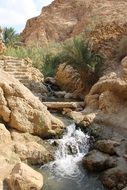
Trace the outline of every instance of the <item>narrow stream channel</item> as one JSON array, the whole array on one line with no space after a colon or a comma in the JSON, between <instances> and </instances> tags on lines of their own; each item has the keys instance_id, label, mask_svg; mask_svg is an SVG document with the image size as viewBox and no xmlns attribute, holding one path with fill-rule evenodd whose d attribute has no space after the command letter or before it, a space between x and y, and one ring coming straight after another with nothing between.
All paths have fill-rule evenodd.
<instances>
[{"instance_id":1,"label":"narrow stream channel","mask_svg":"<svg viewBox=\"0 0 127 190\"><path fill-rule=\"evenodd\" d=\"M103 190L105 189L98 179L98 175L96 174L88 174L84 168L82 166L81 161L84 155L88 152L89 148L89 137L88 135L83 133L80 129L76 129L76 128L75 124L72 124L68 126L66 131L62 139L56 140L50 140L51 144L53 141L57 142L58 146L58 147L55 154L55 161L49 163L41 167L41 171L44 177L44 186L43 190Z\"/></svg>"}]
</instances>

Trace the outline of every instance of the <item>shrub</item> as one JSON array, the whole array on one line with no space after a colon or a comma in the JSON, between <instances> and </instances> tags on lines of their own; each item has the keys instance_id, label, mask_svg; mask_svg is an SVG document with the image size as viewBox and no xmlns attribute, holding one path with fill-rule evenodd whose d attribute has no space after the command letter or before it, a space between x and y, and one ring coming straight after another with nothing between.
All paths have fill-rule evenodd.
<instances>
[{"instance_id":1,"label":"shrub","mask_svg":"<svg viewBox=\"0 0 127 190\"><path fill-rule=\"evenodd\" d=\"M25 58L29 57L32 61L33 62L33 66L39 69L41 68L41 66L43 59L44 51L46 51L42 48L38 48L34 47L33 48L21 47L16 47L16 48L9 46L7 49L6 55L7 55L20 58Z\"/></svg>"},{"instance_id":2,"label":"shrub","mask_svg":"<svg viewBox=\"0 0 127 190\"><path fill-rule=\"evenodd\" d=\"M54 76L56 72L58 65L63 61L62 56L62 54L58 52L57 54L49 53L48 53L43 56L43 60L42 71L45 77L46 76Z\"/></svg>"}]
</instances>

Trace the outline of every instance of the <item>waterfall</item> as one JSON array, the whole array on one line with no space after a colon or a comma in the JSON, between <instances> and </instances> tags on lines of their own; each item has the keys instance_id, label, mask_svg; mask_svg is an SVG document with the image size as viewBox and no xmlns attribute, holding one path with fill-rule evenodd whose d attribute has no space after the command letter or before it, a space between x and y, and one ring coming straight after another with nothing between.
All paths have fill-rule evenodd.
<instances>
[{"instance_id":1,"label":"waterfall","mask_svg":"<svg viewBox=\"0 0 127 190\"><path fill-rule=\"evenodd\" d=\"M89 136L83 133L80 129L76 130L75 124L71 124L67 129L67 132L64 134L62 139L58 140L58 148L55 155L55 160L52 164L51 162L51 169L54 170L54 165L55 167L55 175L71 178L74 177L79 176L80 171L77 164L88 151L89 147L88 140L89 140Z\"/></svg>"},{"instance_id":2,"label":"waterfall","mask_svg":"<svg viewBox=\"0 0 127 190\"><path fill-rule=\"evenodd\" d=\"M45 165L41 167L42 173L44 176L45 185L44 186L44 190L104 190L104 189L98 180L97 176L88 177L87 173L82 167L82 166L81 162L83 157L87 152L88 154L89 146L89 135L86 134L81 131L81 129L76 129L76 128L75 124L72 124L68 126L66 131L62 138L63 139L51 140L50 139L50 143L52 143L56 141L58 145L55 155L55 160L52 162Z\"/></svg>"}]
</instances>

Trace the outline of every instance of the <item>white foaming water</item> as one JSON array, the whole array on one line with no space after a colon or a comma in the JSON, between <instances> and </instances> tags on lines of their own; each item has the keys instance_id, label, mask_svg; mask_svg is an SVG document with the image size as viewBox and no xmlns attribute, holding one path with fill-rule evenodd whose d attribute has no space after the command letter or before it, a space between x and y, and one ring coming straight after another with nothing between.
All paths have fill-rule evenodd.
<instances>
[{"instance_id":1,"label":"white foaming water","mask_svg":"<svg viewBox=\"0 0 127 190\"><path fill-rule=\"evenodd\" d=\"M71 124L71 125L67 127L67 132L64 134L62 139L57 140L58 144L58 146L57 150L55 154L55 161L52 162L42 167L48 167L48 168L55 176L65 178L71 179L76 178L76 180L81 180L81 179L83 176L78 164L82 159L83 156L88 152L89 146L89 137L88 135L83 133L80 129L76 129L76 128L75 124Z\"/></svg>"}]
</instances>

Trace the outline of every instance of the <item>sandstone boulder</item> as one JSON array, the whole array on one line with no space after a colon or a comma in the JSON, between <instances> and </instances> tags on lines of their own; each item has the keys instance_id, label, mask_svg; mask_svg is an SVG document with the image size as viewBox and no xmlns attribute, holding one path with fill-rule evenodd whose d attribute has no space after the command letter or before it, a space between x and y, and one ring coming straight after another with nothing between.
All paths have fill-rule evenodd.
<instances>
[{"instance_id":1,"label":"sandstone boulder","mask_svg":"<svg viewBox=\"0 0 127 190\"><path fill-rule=\"evenodd\" d=\"M13 144L14 150L14 152L18 154L18 155L22 161L27 163L30 164L34 165L39 164L43 164L49 162L53 160L53 156L56 149L51 145L51 143L37 136L29 134L30 133L22 133L15 130L11 130L11 136Z\"/></svg>"},{"instance_id":2,"label":"sandstone boulder","mask_svg":"<svg viewBox=\"0 0 127 190\"><path fill-rule=\"evenodd\" d=\"M8 174L9 176L9 174L16 163L20 162L20 160L19 156L15 153L11 142L7 143L4 143L0 144L0 181L3 181Z\"/></svg>"},{"instance_id":3,"label":"sandstone boulder","mask_svg":"<svg viewBox=\"0 0 127 190\"><path fill-rule=\"evenodd\" d=\"M17 164L16 164L8 178L6 178L7 183L10 189L13 190L30 190L34 189L37 190L41 190L43 186L43 176L39 173L31 168L27 165L23 163L19 163Z\"/></svg>"},{"instance_id":4,"label":"sandstone boulder","mask_svg":"<svg viewBox=\"0 0 127 190\"><path fill-rule=\"evenodd\" d=\"M126 117L127 107L127 76L123 78L122 72L116 73L112 72L100 78L98 82L92 87L88 95L85 99L86 105L86 109L91 109L90 113L95 113L95 116L94 121L97 122L103 123L103 124L115 127L125 128L126 129L127 128L126 123L127 115Z\"/></svg>"},{"instance_id":5,"label":"sandstone boulder","mask_svg":"<svg viewBox=\"0 0 127 190\"><path fill-rule=\"evenodd\" d=\"M3 184L2 182L4 179L10 172L16 163L20 161L19 156L14 152L13 145L10 132L7 130L4 124L0 123L0 172L1 170L0 175L0 187L2 190Z\"/></svg>"},{"instance_id":6,"label":"sandstone boulder","mask_svg":"<svg viewBox=\"0 0 127 190\"><path fill-rule=\"evenodd\" d=\"M32 165L40 164L40 165L44 164L53 160L53 158L51 154L41 145L35 142L31 142L25 143L18 142L14 144L14 149L16 154L18 154L21 160L22 161Z\"/></svg>"},{"instance_id":7,"label":"sandstone boulder","mask_svg":"<svg viewBox=\"0 0 127 190\"><path fill-rule=\"evenodd\" d=\"M56 118L48 112L46 107L40 102L38 98L33 95L28 89L17 80L5 72L1 70L0 71L0 118L4 120L10 127L22 132L28 132L42 137L46 137L52 135L54 135L62 130L64 125L63 124L60 120Z\"/></svg>"},{"instance_id":8,"label":"sandstone boulder","mask_svg":"<svg viewBox=\"0 0 127 190\"><path fill-rule=\"evenodd\" d=\"M78 95L82 93L84 93L85 87L82 81L79 73L74 69L73 68L72 66L68 65L65 64L67 63L64 63L60 65L57 71L55 79L56 79L56 82L61 89L66 91L69 92L73 93L74 95Z\"/></svg>"}]
</instances>

